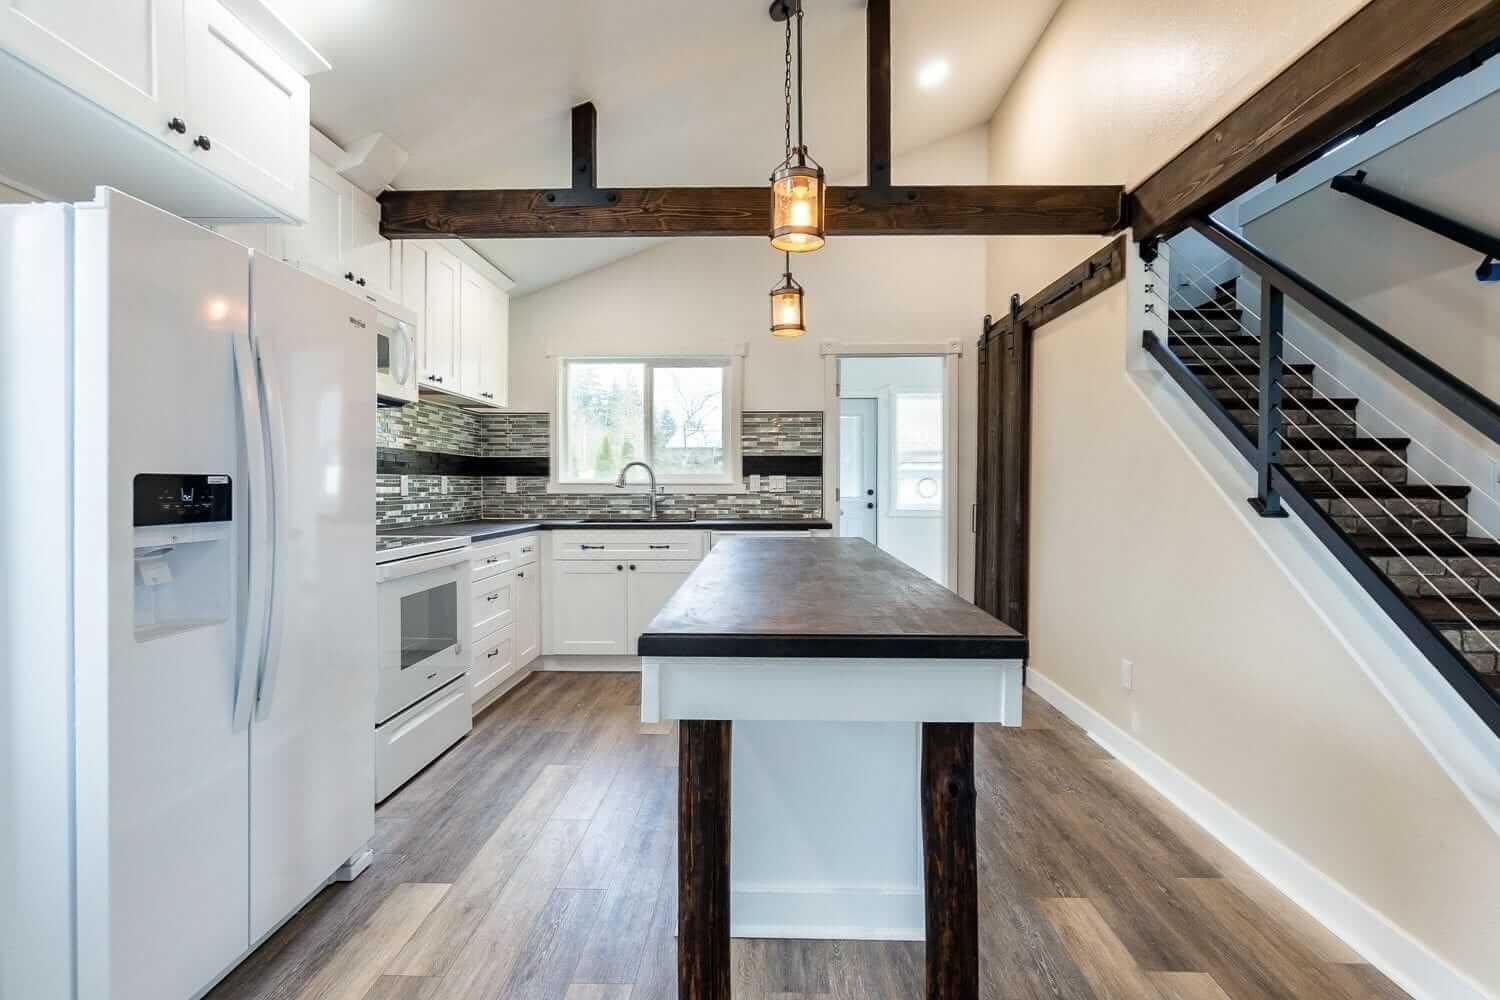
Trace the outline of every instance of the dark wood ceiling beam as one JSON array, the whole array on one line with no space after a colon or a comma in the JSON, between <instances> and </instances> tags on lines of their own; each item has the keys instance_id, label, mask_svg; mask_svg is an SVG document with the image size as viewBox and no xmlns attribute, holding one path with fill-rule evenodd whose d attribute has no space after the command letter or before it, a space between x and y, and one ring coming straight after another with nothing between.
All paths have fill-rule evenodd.
<instances>
[{"instance_id":1,"label":"dark wood ceiling beam","mask_svg":"<svg viewBox=\"0 0 1500 1000\"><path fill-rule=\"evenodd\" d=\"M685 188L603 189L585 203L568 204L568 190L468 190L388 191L381 194L381 235L391 239L451 238L482 239L569 237L664 237L767 236L770 224L770 196L767 187ZM829 187L826 223L830 236L967 235L971 236L1109 234L1122 227L1123 189L1115 186L916 186L883 191L860 187Z\"/></svg>"},{"instance_id":2,"label":"dark wood ceiling beam","mask_svg":"<svg viewBox=\"0 0 1500 1000\"><path fill-rule=\"evenodd\" d=\"M867 101L868 185L873 188L888 188L892 181L891 49L890 0L868 0L867 15Z\"/></svg>"},{"instance_id":3,"label":"dark wood ceiling beam","mask_svg":"<svg viewBox=\"0 0 1500 1000\"><path fill-rule=\"evenodd\" d=\"M1473 53L1500 38L1500 0L1373 0L1131 193L1131 219L1137 239L1172 234L1189 218L1215 209L1281 169L1290 166Z\"/></svg>"}]
</instances>

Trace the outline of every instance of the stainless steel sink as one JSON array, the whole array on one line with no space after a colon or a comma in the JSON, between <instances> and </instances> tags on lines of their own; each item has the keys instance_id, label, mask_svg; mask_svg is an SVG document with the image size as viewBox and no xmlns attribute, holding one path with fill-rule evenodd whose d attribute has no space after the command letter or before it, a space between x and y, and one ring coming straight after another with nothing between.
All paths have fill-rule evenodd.
<instances>
[{"instance_id":1,"label":"stainless steel sink","mask_svg":"<svg viewBox=\"0 0 1500 1000\"><path fill-rule=\"evenodd\" d=\"M606 514L590 515L581 519L581 523L589 524L600 523L631 524L647 525L665 523L691 523L696 521L696 515L690 512L676 513L659 513L655 519L635 514Z\"/></svg>"}]
</instances>

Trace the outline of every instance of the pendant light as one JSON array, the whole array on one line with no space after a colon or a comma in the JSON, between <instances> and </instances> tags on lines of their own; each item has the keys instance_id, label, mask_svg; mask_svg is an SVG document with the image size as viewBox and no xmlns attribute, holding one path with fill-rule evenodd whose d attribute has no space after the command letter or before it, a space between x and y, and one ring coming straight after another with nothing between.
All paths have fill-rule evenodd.
<instances>
[{"instance_id":1,"label":"pendant light","mask_svg":"<svg viewBox=\"0 0 1500 1000\"><path fill-rule=\"evenodd\" d=\"M778 337L793 338L805 335L804 290L791 273L789 252L786 256L786 270L783 275L783 281L770 291L771 311L771 335Z\"/></svg>"},{"instance_id":2,"label":"pendant light","mask_svg":"<svg viewBox=\"0 0 1500 1000\"><path fill-rule=\"evenodd\" d=\"M803 137L802 28L803 11L800 0L779 0L772 7L772 17L786 21L786 41L784 91L785 109L785 159L771 176L772 207L770 240L773 247L784 252L799 253L817 251L826 243L824 220L826 188L824 170L808 153ZM792 45L792 19L796 21L796 68L797 146L792 145L792 78L793 68Z\"/></svg>"}]
</instances>

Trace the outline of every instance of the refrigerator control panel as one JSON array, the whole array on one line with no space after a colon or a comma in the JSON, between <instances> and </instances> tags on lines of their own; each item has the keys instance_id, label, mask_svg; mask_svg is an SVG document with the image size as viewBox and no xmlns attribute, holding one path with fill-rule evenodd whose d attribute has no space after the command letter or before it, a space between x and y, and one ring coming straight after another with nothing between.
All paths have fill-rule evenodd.
<instances>
[{"instance_id":1,"label":"refrigerator control panel","mask_svg":"<svg viewBox=\"0 0 1500 1000\"><path fill-rule=\"evenodd\" d=\"M139 527L226 522L232 520L232 477L225 475L162 474L138 474L133 481L133 525Z\"/></svg>"}]
</instances>

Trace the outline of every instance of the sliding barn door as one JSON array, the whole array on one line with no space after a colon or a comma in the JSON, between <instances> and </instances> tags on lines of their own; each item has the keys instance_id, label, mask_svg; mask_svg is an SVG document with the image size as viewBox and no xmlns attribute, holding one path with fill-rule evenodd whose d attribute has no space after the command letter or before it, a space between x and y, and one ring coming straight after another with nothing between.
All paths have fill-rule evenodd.
<instances>
[{"instance_id":1,"label":"sliding barn door","mask_svg":"<svg viewBox=\"0 0 1500 1000\"><path fill-rule=\"evenodd\" d=\"M979 409L975 604L1025 634L1027 591L1027 508L1030 450L1031 329L1026 323L1007 320L994 327L987 325L979 350Z\"/></svg>"}]
</instances>

